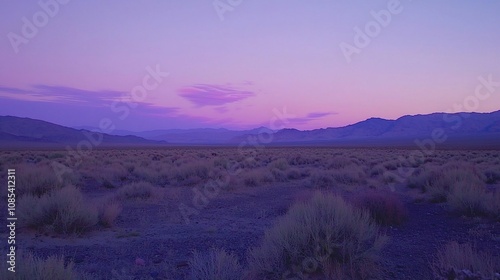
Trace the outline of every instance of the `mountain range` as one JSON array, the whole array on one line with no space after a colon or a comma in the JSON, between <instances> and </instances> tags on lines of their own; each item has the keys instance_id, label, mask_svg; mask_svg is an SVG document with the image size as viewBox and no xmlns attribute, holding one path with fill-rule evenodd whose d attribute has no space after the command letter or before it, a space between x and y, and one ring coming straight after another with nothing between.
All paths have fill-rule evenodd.
<instances>
[{"instance_id":1,"label":"mountain range","mask_svg":"<svg viewBox=\"0 0 500 280\"><path fill-rule=\"evenodd\" d=\"M153 146L176 145L239 145L243 143L251 143L250 139L268 139L271 143L259 143L274 145L325 145L348 146L413 146L418 142L438 135L445 140L442 146L465 146L485 148L495 148L500 147L500 110L489 113L436 113L424 115L407 115L394 120L372 118L350 125L342 127L308 130L304 131L287 128L272 132L265 128L237 131L222 128L218 129L205 128L197 129L173 129L136 132L121 130L112 131L112 134L102 134L102 140L98 145L107 146ZM6 147L77 145L81 141L96 139L98 129L91 127L79 127L71 128L35 119L6 116L0 116L0 145ZM267 134L258 137L263 131Z\"/></svg>"},{"instance_id":2,"label":"mountain range","mask_svg":"<svg viewBox=\"0 0 500 280\"><path fill-rule=\"evenodd\" d=\"M76 146L80 143L85 142L93 146L139 146L160 145L165 143L163 142L150 140L131 135L125 136L121 136L106 134L97 134L88 130L71 128L36 119L16 117L14 116L0 116L0 147L13 148L36 147L51 147L58 148L68 146Z\"/></svg>"}]
</instances>

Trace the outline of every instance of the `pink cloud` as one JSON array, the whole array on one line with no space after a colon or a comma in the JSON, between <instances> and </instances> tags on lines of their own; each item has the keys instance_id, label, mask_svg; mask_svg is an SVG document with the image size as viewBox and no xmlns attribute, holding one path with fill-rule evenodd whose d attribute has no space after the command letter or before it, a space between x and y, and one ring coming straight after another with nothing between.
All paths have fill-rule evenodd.
<instances>
[{"instance_id":1,"label":"pink cloud","mask_svg":"<svg viewBox=\"0 0 500 280\"><path fill-rule=\"evenodd\" d=\"M288 119L289 122L295 124L300 124L307 123L311 121L319 119L330 115L334 115L338 113L332 112L312 112L303 117L299 117L293 118Z\"/></svg>"},{"instance_id":2,"label":"pink cloud","mask_svg":"<svg viewBox=\"0 0 500 280\"><path fill-rule=\"evenodd\" d=\"M235 102L243 100L256 95L254 92L235 89L227 86L212 85L200 84L191 86L185 87L178 90L180 96L187 99L192 103L200 107L205 106L217 106Z\"/></svg>"}]
</instances>

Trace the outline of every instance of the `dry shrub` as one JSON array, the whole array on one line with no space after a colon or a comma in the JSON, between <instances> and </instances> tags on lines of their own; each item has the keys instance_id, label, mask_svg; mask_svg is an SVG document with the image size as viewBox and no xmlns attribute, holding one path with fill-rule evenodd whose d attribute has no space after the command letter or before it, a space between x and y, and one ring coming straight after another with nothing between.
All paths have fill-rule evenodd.
<instances>
[{"instance_id":1,"label":"dry shrub","mask_svg":"<svg viewBox=\"0 0 500 280\"><path fill-rule=\"evenodd\" d=\"M119 186L122 182L126 180L129 173L126 167L125 167L120 164L116 163L111 164L97 167L88 167L85 172L86 176L93 178L96 180L99 186L111 189Z\"/></svg>"},{"instance_id":2,"label":"dry shrub","mask_svg":"<svg viewBox=\"0 0 500 280\"><path fill-rule=\"evenodd\" d=\"M267 169L263 168L258 168L260 169L252 169L243 171L240 175L241 180L242 180L244 185L249 187L253 187L258 186L265 183L273 182L274 180L273 174Z\"/></svg>"},{"instance_id":3,"label":"dry shrub","mask_svg":"<svg viewBox=\"0 0 500 280\"><path fill-rule=\"evenodd\" d=\"M295 180L300 179L306 176L305 172L304 171L294 167L289 169L288 170L286 175L287 179L291 180Z\"/></svg>"},{"instance_id":4,"label":"dry shrub","mask_svg":"<svg viewBox=\"0 0 500 280\"><path fill-rule=\"evenodd\" d=\"M401 200L398 195L390 192L373 191L369 191L357 196L353 200L354 205L363 209L368 210L377 223L384 225L396 225L400 224L406 220L408 212L404 204Z\"/></svg>"},{"instance_id":5,"label":"dry shrub","mask_svg":"<svg viewBox=\"0 0 500 280\"><path fill-rule=\"evenodd\" d=\"M120 188L117 192L117 198L122 200L131 199L140 199L145 200L155 196L159 190L159 188L154 186L148 182L140 181L142 182L135 182L127 184Z\"/></svg>"},{"instance_id":6,"label":"dry shrub","mask_svg":"<svg viewBox=\"0 0 500 280\"><path fill-rule=\"evenodd\" d=\"M40 230L47 230L52 232L67 234L78 234L87 231L98 223L98 214L96 209L85 200L80 190L73 186L67 186L51 193L38 197L31 195L26 195L19 200L18 207L18 214L22 224L28 227Z\"/></svg>"},{"instance_id":7,"label":"dry shrub","mask_svg":"<svg viewBox=\"0 0 500 280\"><path fill-rule=\"evenodd\" d=\"M365 178L366 176L362 168L361 168L356 165L352 165L343 168L337 169L331 171L332 175L333 178L336 183L345 185L349 185L349 186L365 182Z\"/></svg>"},{"instance_id":8,"label":"dry shrub","mask_svg":"<svg viewBox=\"0 0 500 280\"><path fill-rule=\"evenodd\" d=\"M365 182L366 178L364 171L360 167L352 165L346 168L337 169L329 170L319 170L317 169L312 171L309 178L309 185L316 188L328 188L334 185L343 185L350 186L358 184Z\"/></svg>"},{"instance_id":9,"label":"dry shrub","mask_svg":"<svg viewBox=\"0 0 500 280\"><path fill-rule=\"evenodd\" d=\"M64 264L64 258L61 256L50 256L45 259L35 257L30 253L28 254L20 253L16 257L19 265L16 265L15 274L7 270L7 262L4 261L0 266L1 269L0 274L0 279L9 280L66 280L70 279L81 280L95 279L89 275L78 272L74 270L73 263Z\"/></svg>"},{"instance_id":10,"label":"dry shrub","mask_svg":"<svg viewBox=\"0 0 500 280\"><path fill-rule=\"evenodd\" d=\"M308 157L298 154L300 155L292 155L288 156L287 161L289 164L290 165L295 166L302 165L306 165L315 164L313 163L317 162L317 158L313 157Z\"/></svg>"},{"instance_id":11,"label":"dry shrub","mask_svg":"<svg viewBox=\"0 0 500 280\"><path fill-rule=\"evenodd\" d=\"M402 162L399 160L391 160L384 163L383 164L384 168L388 170L395 170L400 166L402 166Z\"/></svg>"},{"instance_id":12,"label":"dry shrub","mask_svg":"<svg viewBox=\"0 0 500 280\"><path fill-rule=\"evenodd\" d=\"M316 188L325 189L323 188L328 188L334 185L335 181L330 171L314 169L313 171L312 169L309 179L309 186Z\"/></svg>"},{"instance_id":13,"label":"dry shrub","mask_svg":"<svg viewBox=\"0 0 500 280\"><path fill-rule=\"evenodd\" d=\"M29 195L40 196L51 192L54 190L60 189L63 185L63 181L59 180L54 170L49 166L43 165L39 165L25 164L17 167L18 171L22 172L22 176L17 176L17 180L16 184L18 187L16 190L18 195L31 194Z\"/></svg>"},{"instance_id":14,"label":"dry shrub","mask_svg":"<svg viewBox=\"0 0 500 280\"><path fill-rule=\"evenodd\" d=\"M176 168L172 171L172 178L179 184L185 184L190 185L198 183L209 178L210 171L213 167L213 163L206 160L197 160L199 161L189 162L181 165Z\"/></svg>"},{"instance_id":15,"label":"dry shrub","mask_svg":"<svg viewBox=\"0 0 500 280\"><path fill-rule=\"evenodd\" d=\"M484 173L486 180L485 180L487 184L494 184L498 182L500 182L500 167L498 166L494 166L496 167L489 167Z\"/></svg>"},{"instance_id":16,"label":"dry shrub","mask_svg":"<svg viewBox=\"0 0 500 280\"><path fill-rule=\"evenodd\" d=\"M286 171L283 171L278 169L272 168L270 171L274 178L274 181L281 182L287 182L289 179Z\"/></svg>"},{"instance_id":17,"label":"dry shrub","mask_svg":"<svg viewBox=\"0 0 500 280\"><path fill-rule=\"evenodd\" d=\"M439 279L498 279L498 275L500 272L500 259L488 253L479 251L471 246L470 244L459 244L456 242L451 242L438 252L436 257L432 264L432 269L436 278ZM470 278L461 278L469 273Z\"/></svg>"},{"instance_id":18,"label":"dry shrub","mask_svg":"<svg viewBox=\"0 0 500 280\"><path fill-rule=\"evenodd\" d=\"M486 214L487 208L486 210L485 202L489 199L489 195L486 191L484 187L467 183L460 182L452 187L447 197L448 204L453 211L458 213L467 215L472 216L476 216Z\"/></svg>"},{"instance_id":19,"label":"dry shrub","mask_svg":"<svg viewBox=\"0 0 500 280\"><path fill-rule=\"evenodd\" d=\"M105 227L111 227L113 226L115 221L118 217L119 215L122 211L122 205L120 202L113 200L107 200L106 202L98 204L98 210L99 224L100 224Z\"/></svg>"},{"instance_id":20,"label":"dry shrub","mask_svg":"<svg viewBox=\"0 0 500 280\"><path fill-rule=\"evenodd\" d=\"M289 167L289 165L286 159L281 158L276 160L275 160L269 163L268 166L269 167L272 169L274 168L279 170L284 171L288 169Z\"/></svg>"},{"instance_id":21,"label":"dry shrub","mask_svg":"<svg viewBox=\"0 0 500 280\"><path fill-rule=\"evenodd\" d=\"M132 173L138 180L142 181L146 181L160 186L164 186L170 182L171 172L171 167L167 165L160 163L156 163L152 166L145 167L143 166L139 166L135 167Z\"/></svg>"},{"instance_id":22,"label":"dry shrub","mask_svg":"<svg viewBox=\"0 0 500 280\"><path fill-rule=\"evenodd\" d=\"M249 268L249 275L251 279L282 279L297 268L303 273L310 276L328 277L353 273L352 277L358 278L357 272L360 267L373 262L374 258L385 242L385 237L379 235L377 227L367 211L358 209L347 203L341 197L328 194L316 193L310 201L296 203L286 215L278 219L275 225L266 232L262 245L250 251L248 256Z\"/></svg>"},{"instance_id":23,"label":"dry shrub","mask_svg":"<svg viewBox=\"0 0 500 280\"><path fill-rule=\"evenodd\" d=\"M427 166L422 169L418 169L408 180L408 186L412 188L420 188L423 192L427 193L430 201L435 202L442 202L446 201L448 195L453 186L460 184L466 184L480 186L484 184L483 175L478 172L474 166L464 162L448 163L441 167L433 167Z\"/></svg>"},{"instance_id":24,"label":"dry shrub","mask_svg":"<svg viewBox=\"0 0 500 280\"><path fill-rule=\"evenodd\" d=\"M377 164L372 167L370 172L370 176L374 176L383 174L386 170L386 169L383 165L379 164Z\"/></svg>"},{"instance_id":25,"label":"dry shrub","mask_svg":"<svg viewBox=\"0 0 500 280\"><path fill-rule=\"evenodd\" d=\"M452 211L469 216L489 216L495 218L500 219L500 192L496 191L488 192L484 186L479 186L465 183L461 183L454 186L447 197L448 204Z\"/></svg>"},{"instance_id":26,"label":"dry shrub","mask_svg":"<svg viewBox=\"0 0 500 280\"><path fill-rule=\"evenodd\" d=\"M242 278L242 267L240 264L236 255L232 253L228 253L223 249L212 249L206 254L201 254L194 250L193 256L189 261L189 266L191 270L190 278L194 280L236 280Z\"/></svg>"},{"instance_id":27,"label":"dry shrub","mask_svg":"<svg viewBox=\"0 0 500 280\"><path fill-rule=\"evenodd\" d=\"M388 184L393 183L402 179L403 177L395 171L385 171L382 176L382 181L384 184Z\"/></svg>"},{"instance_id":28,"label":"dry shrub","mask_svg":"<svg viewBox=\"0 0 500 280\"><path fill-rule=\"evenodd\" d=\"M356 165L357 167L357 162L349 158L342 156L335 156L327 161L327 168L330 169L342 169L350 167L352 165Z\"/></svg>"},{"instance_id":29,"label":"dry shrub","mask_svg":"<svg viewBox=\"0 0 500 280\"><path fill-rule=\"evenodd\" d=\"M489 195L485 202L484 203L484 208L486 211L486 213L494 218L498 221L500 221L500 190L496 190L495 192L488 193Z\"/></svg>"}]
</instances>

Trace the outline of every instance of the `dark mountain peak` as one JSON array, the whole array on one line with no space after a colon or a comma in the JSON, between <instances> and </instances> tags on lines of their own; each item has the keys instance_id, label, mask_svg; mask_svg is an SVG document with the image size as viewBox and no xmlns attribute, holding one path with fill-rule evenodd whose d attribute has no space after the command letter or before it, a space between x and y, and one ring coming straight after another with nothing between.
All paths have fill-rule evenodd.
<instances>
[{"instance_id":1,"label":"dark mountain peak","mask_svg":"<svg viewBox=\"0 0 500 280\"><path fill-rule=\"evenodd\" d=\"M94 132L83 129L79 130L55 124L41 120L20 117L8 116L0 116L0 140L7 146L19 146L20 140L24 146L42 145L40 143L49 143L56 146L64 146L68 145L72 146L83 141L91 141L90 137L96 137ZM102 140L96 145L110 146L118 144L123 145L137 145L162 144L162 142L152 141L136 136L119 136L106 134L102 134Z\"/></svg>"}]
</instances>

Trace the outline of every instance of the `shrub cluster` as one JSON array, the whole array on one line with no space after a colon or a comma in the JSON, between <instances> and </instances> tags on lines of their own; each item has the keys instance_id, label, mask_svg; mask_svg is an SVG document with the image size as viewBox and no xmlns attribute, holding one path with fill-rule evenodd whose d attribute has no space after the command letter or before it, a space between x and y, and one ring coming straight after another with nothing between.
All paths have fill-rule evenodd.
<instances>
[{"instance_id":1,"label":"shrub cluster","mask_svg":"<svg viewBox=\"0 0 500 280\"><path fill-rule=\"evenodd\" d=\"M432 269L436 278L439 279L497 279L500 275L500 259L486 252L479 251L469 244L460 244L456 242L452 242L448 244L438 252L436 257L432 264Z\"/></svg>"},{"instance_id":2,"label":"shrub cluster","mask_svg":"<svg viewBox=\"0 0 500 280\"><path fill-rule=\"evenodd\" d=\"M359 266L370 262L384 243L385 238L378 233L378 229L367 211L358 209L347 203L340 197L329 194L316 193L311 200L294 205L284 217L280 218L274 226L266 232L262 245L250 251L248 258L249 266L249 274L251 279L281 279L290 273L295 273L297 267L301 269L301 273L313 275L321 275L328 277L345 273L360 271Z\"/></svg>"},{"instance_id":3,"label":"shrub cluster","mask_svg":"<svg viewBox=\"0 0 500 280\"><path fill-rule=\"evenodd\" d=\"M356 196L353 200L353 204L363 209L367 209L378 224L385 225L398 225L405 221L407 217L407 210L404 204L396 194L388 192L373 191L369 191Z\"/></svg>"}]
</instances>

